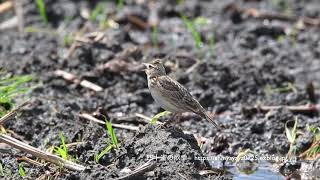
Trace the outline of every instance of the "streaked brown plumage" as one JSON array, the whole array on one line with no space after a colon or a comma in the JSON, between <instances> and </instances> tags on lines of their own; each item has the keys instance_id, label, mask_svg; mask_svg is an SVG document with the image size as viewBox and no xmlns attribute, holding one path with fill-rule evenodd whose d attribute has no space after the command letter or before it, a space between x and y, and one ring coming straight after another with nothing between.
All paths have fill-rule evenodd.
<instances>
[{"instance_id":1,"label":"streaked brown plumage","mask_svg":"<svg viewBox=\"0 0 320 180\"><path fill-rule=\"evenodd\" d=\"M165 69L160 59L156 59L149 63L143 63L146 67L145 71L147 75L148 81L148 86L150 90L152 96L159 105L166 110L175 113L189 112L193 112L206 119L210 122L216 127L219 128L219 127L214 121L207 113L206 111L196 99L191 95L187 89L178 82L166 75Z\"/></svg>"}]
</instances>

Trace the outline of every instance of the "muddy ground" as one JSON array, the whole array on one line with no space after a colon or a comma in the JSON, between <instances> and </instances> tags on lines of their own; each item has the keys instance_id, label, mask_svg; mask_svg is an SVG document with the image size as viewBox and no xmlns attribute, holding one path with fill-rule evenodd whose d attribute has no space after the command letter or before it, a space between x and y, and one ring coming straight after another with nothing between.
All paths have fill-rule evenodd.
<instances>
[{"instance_id":1,"label":"muddy ground","mask_svg":"<svg viewBox=\"0 0 320 180\"><path fill-rule=\"evenodd\" d=\"M39 166L27 162L23 162L28 178L33 179L46 176L61 179L108 179L121 177L127 174L129 169L134 170L156 156L165 157L176 154L177 159L164 159L152 160L150 168L129 178L134 179L205 179L217 177L214 173L204 175L200 172L214 168L229 170L222 178L235 178L262 179L266 177L281 179L292 175L283 171L290 169L303 178L319 178L319 174L304 173L302 167L310 167L307 172L320 168L320 160L303 161L300 157L297 162L268 162L267 172L241 176L239 170L233 171L234 162L215 160L201 161L194 157L215 157L219 155L236 157L241 149L250 149L257 152L260 156L273 154L283 158L287 155L290 145L285 133L285 124L289 121L288 126L292 127L296 116L298 124L297 155L307 150L313 142L314 134L310 133L306 125L319 126L320 118L312 109L305 112L294 112L284 106L267 112L253 107L286 105L291 106L319 103L320 75L320 27L316 25L308 25L302 26L294 20L269 20L251 17L246 10L250 8L263 12L284 13L291 17L307 17L320 20L320 2L316 0L301 1L297 0L277 0L261 1L257 0L227 1L156 1L152 3L142 0L127 0L122 8L117 8L115 3L107 1L103 5L104 13L110 20L109 27L101 28L98 21L88 21L86 13L95 8L99 1L45 0L49 22L47 25L42 21L34 2L30 0L23 2L25 32L19 32L15 29L1 30L0 37L0 65L11 75L30 74L34 76L33 84L42 84L28 95L31 104L15 117L3 126L14 133L15 137L43 150L60 145L59 132L63 132L67 143L80 142L70 148L70 155L76 158L76 162L88 168L82 172L73 172L53 165ZM165 66L170 75L186 86L205 108L218 114L217 121L224 128L219 132L207 122L192 114L184 114L179 122L166 129L151 125L136 115L137 113L150 117L162 111L154 102L147 88L146 76L143 71L141 63L150 61L155 57L166 59ZM95 154L102 151L110 141L105 126L79 117L79 113L103 114L114 123L140 127L140 132L122 129L115 129L121 147L109 153L97 163L93 160ZM0 150L1 161L5 174L0 177L4 179L20 179L18 171L19 157L25 156L37 159L15 149ZM201 34L203 43L200 49L196 47L193 37L181 18L181 12L191 19L201 16L205 17L206 23L195 26ZM102 91L97 92L62 78L55 74L55 70L62 70L73 74L82 80L87 80L102 87ZM83 39L89 32L101 32L101 39L94 36L77 43L77 47L71 52L72 43L66 43L66 37L76 34ZM152 29L149 24L155 21L158 26L157 41L152 40ZM10 10L0 14L0 18L2 22L14 16L14 11ZM315 97L309 89L311 82L314 87ZM16 104L22 103L25 98L16 98ZM155 20L149 14L156 13ZM94 116L102 120L102 116Z\"/></svg>"}]
</instances>

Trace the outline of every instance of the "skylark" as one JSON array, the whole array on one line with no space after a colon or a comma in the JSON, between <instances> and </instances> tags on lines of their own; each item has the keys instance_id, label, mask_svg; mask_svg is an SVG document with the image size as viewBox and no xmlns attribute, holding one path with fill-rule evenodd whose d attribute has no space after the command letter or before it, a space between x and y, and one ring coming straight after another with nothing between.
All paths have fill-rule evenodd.
<instances>
[{"instance_id":1,"label":"skylark","mask_svg":"<svg viewBox=\"0 0 320 180\"><path fill-rule=\"evenodd\" d=\"M192 112L211 122L215 127L219 129L219 127L214 121L207 113L206 111L201 105L189 92L189 91L178 82L174 80L167 75L164 67L160 59L156 59L149 63L143 63L146 67L145 71L147 75L148 85L150 91L152 96L157 103L164 109L173 113Z\"/></svg>"}]
</instances>

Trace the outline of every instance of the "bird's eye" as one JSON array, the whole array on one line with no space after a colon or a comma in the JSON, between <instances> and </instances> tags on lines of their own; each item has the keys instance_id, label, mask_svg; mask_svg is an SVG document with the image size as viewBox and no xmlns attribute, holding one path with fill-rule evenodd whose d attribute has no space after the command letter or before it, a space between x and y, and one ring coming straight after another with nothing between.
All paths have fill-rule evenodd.
<instances>
[{"instance_id":1,"label":"bird's eye","mask_svg":"<svg viewBox=\"0 0 320 180\"><path fill-rule=\"evenodd\" d=\"M160 60L156 60L155 59L154 64L161 64L161 61Z\"/></svg>"}]
</instances>

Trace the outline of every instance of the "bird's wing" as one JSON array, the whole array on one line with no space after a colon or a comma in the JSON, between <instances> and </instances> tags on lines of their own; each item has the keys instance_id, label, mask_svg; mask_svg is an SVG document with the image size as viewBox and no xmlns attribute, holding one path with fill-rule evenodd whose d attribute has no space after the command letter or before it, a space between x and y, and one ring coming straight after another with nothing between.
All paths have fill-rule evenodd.
<instances>
[{"instance_id":1,"label":"bird's wing","mask_svg":"<svg viewBox=\"0 0 320 180\"><path fill-rule=\"evenodd\" d=\"M157 82L159 89L159 90L163 95L163 97L165 97L172 102L176 102L180 104L181 104L181 108L182 108L189 111L194 112L198 114L202 109L204 110L198 101L194 99L187 89L178 82L172 79L168 76L162 76L158 77L156 82Z\"/></svg>"},{"instance_id":2,"label":"bird's wing","mask_svg":"<svg viewBox=\"0 0 320 180\"><path fill-rule=\"evenodd\" d=\"M196 99L191 95L187 89L178 82L174 80L167 76L159 76L156 81L160 93L162 93L162 96L173 103L178 104L178 108L179 107L187 111L193 112L201 116L201 117L206 119L219 129L221 128L214 122L213 118L208 115L206 111Z\"/></svg>"}]
</instances>

